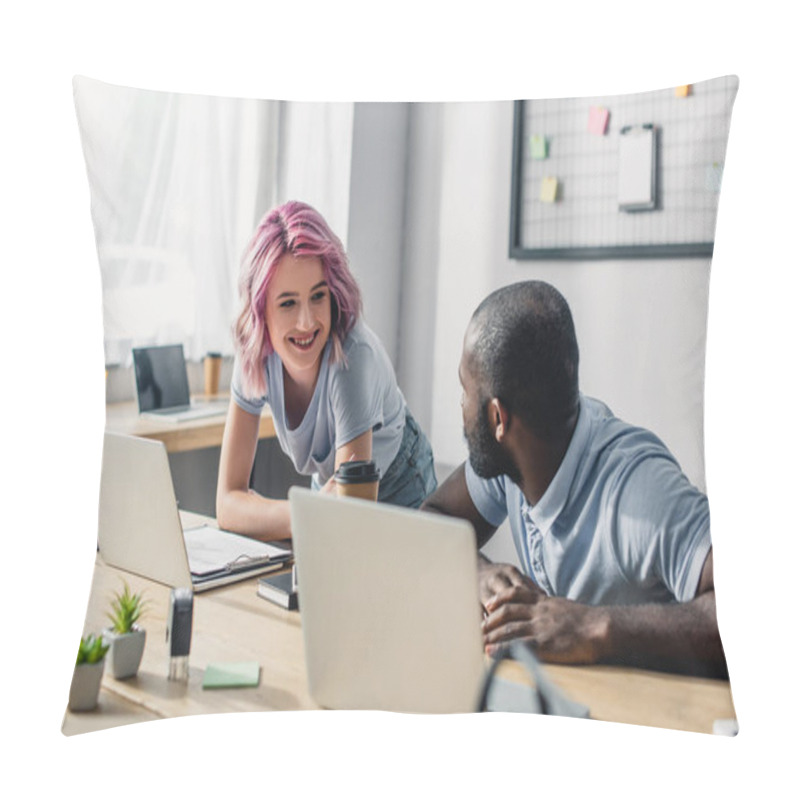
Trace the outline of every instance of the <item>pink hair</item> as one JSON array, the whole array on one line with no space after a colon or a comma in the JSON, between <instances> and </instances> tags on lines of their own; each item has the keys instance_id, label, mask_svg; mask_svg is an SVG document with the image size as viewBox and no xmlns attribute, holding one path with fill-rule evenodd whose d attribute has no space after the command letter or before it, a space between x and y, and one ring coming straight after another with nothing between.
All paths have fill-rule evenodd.
<instances>
[{"instance_id":1,"label":"pink hair","mask_svg":"<svg viewBox=\"0 0 800 800\"><path fill-rule=\"evenodd\" d=\"M348 266L348 260L341 242L317 211L305 203L290 201L269 211L259 223L244 253L239 288L243 307L234 326L234 343L240 360L243 392L247 397L260 397L266 393L264 363L273 350L266 324L266 296L277 264L286 253L296 256L315 256L320 258L331 297L331 334L334 361L341 359L343 341L354 325L362 310L361 292Z\"/></svg>"}]
</instances>

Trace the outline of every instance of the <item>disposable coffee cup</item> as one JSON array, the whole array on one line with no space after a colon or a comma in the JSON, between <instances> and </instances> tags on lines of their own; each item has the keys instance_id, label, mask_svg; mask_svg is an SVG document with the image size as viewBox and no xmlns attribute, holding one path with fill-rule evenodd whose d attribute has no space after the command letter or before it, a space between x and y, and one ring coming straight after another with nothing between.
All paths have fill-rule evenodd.
<instances>
[{"instance_id":1,"label":"disposable coffee cup","mask_svg":"<svg viewBox=\"0 0 800 800\"><path fill-rule=\"evenodd\" d=\"M345 497L352 497L371 500L377 500L378 494L380 473L373 460L363 460L359 461L350 461L342 463L335 474L338 496Z\"/></svg>"},{"instance_id":2,"label":"disposable coffee cup","mask_svg":"<svg viewBox=\"0 0 800 800\"><path fill-rule=\"evenodd\" d=\"M222 358L220 353L209 353L205 356L204 363L204 391L205 395L209 396L218 394L219 390L220 375Z\"/></svg>"}]
</instances>

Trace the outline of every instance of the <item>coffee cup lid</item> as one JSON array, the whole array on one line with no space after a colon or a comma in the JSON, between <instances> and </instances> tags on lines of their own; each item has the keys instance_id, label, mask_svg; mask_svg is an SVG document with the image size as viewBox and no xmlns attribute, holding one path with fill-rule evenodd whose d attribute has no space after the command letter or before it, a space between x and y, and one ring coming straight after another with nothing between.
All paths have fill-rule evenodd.
<instances>
[{"instance_id":1,"label":"coffee cup lid","mask_svg":"<svg viewBox=\"0 0 800 800\"><path fill-rule=\"evenodd\" d=\"M380 472L373 460L346 461L340 465L335 475L336 481L343 484L354 483L369 483L380 479Z\"/></svg>"}]
</instances>

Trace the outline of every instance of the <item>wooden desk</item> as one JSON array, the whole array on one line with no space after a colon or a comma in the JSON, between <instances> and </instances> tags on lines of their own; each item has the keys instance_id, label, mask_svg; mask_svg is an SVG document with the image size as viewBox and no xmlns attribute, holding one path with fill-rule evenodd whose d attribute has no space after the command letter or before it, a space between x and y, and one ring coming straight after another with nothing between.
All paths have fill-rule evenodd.
<instances>
[{"instance_id":1,"label":"wooden desk","mask_svg":"<svg viewBox=\"0 0 800 800\"><path fill-rule=\"evenodd\" d=\"M106 404L106 431L160 440L164 442L169 453L182 452L221 445L226 418L225 414L176 423L140 417L136 401ZM260 418L259 439L275 437L275 428L269 409L264 409Z\"/></svg>"},{"instance_id":2,"label":"wooden desk","mask_svg":"<svg viewBox=\"0 0 800 800\"><path fill-rule=\"evenodd\" d=\"M106 566L98 555L84 631L98 633L106 624L105 614L112 593L120 588L123 577L134 591L144 590L150 606L142 623L148 634L142 665L137 677L120 682L105 674L98 707L92 712L66 713L62 730L67 735L157 718L222 712L317 709L307 690L300 616L257 597L255 578L195 595L189 684L167 681L168 660L165 636L169 588ZM581 667L550 665L546 666L554 682L573 699L588 706L594 719L711 733L714 720L735 717L729 682L609 666ZM255 688L203 691L202 678L206 665L215 661L257 661L261 666L261 684ZM515 664L509 664L503 677L514 677Z\"/></svg>"},{"instance_id":3,"label":"wooden desk","mask_svg":"<svg viewBox=\"0 0 800 800\"><path fill-rule=\"evenodd\" d=\"M94 711L78 713L66 712L62 732L67 735L157 718L224 712L317 709L309 695L306 685L303 645L299 614L285 610L256 596L256 578L195 595L188 683L168 681L168 654L165 632L170 588L106 566L98 554L84 631L98 633L108 624L104 616L113 592L119 590L123 577L134 592L143 591L149 604L141 625L148 632L144 654L138 675L128 680L115 680L108 671L104 674L98 707ZM202 690L204 667L215 661L258 661L262 667L260 685L254 688Z\"/></svg>"}]
</instances>

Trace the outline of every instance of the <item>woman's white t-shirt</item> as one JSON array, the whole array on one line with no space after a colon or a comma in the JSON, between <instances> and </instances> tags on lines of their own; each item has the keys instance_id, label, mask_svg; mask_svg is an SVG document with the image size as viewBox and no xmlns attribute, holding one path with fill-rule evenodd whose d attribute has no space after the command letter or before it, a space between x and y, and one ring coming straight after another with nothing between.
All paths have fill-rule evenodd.
<instances>
[{"instance_id":1,"label":"woman's white t-shirt","mask_svg":"<svg viewBox=\"0 0 800 800\"><path fill-rule=\"evenodd\" d=\"M288 428L285 409L283 363L274 351L265 362L267 394L259 398L247 398L242 394L240 363L236 358L230 392L237 405L247 412L259 416L265 405L269 404L281 448L291 459L299 474L315 476L320 485L325 483L334 473L336 449L369 430L373 432L372 456L382 475L386 474L400 447L405 424L406 402L397 384L393 366L379 339L363 321L358 321L343 342L344 361L330 363L331 341L326 344L314 394L303 419L295 429Z\"/></svg>"}]
</instances>

